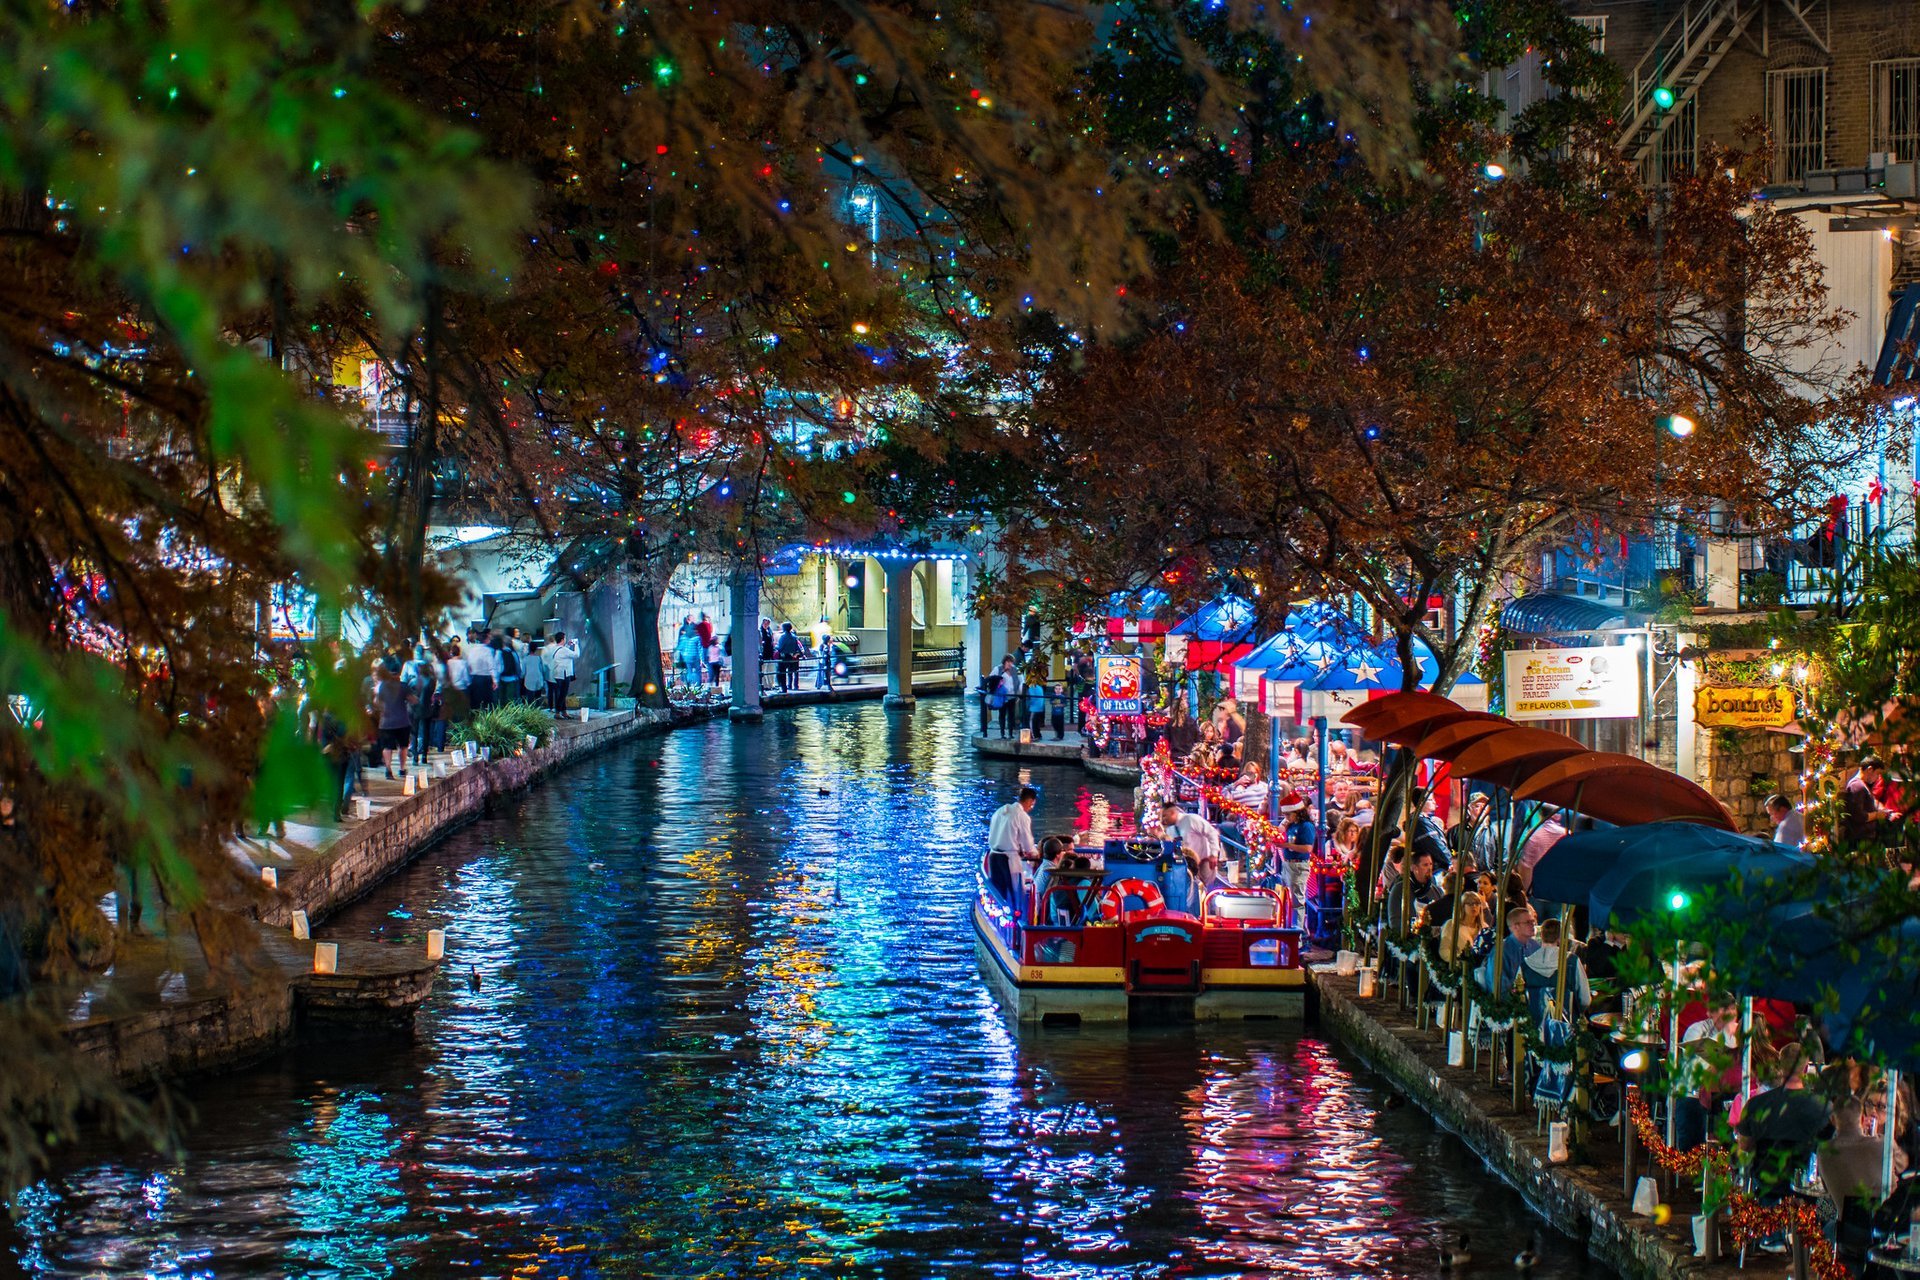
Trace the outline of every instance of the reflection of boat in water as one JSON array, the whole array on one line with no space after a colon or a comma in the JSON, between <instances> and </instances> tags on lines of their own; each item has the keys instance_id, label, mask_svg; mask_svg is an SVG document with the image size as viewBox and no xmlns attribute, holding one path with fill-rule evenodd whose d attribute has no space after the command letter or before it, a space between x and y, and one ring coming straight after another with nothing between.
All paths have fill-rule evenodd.
<instances>
[{"instance_id":1,"label":"reflection of boat in water","mask_svg":"<svg viewBox=\"0 0 1920 1280\"><path fill-rule=\"evenodd\" d=\"M1198 914L1168 908L1185 897L1185 870L1175 846L1110 839L1103 850L1077 850L1092 868L1053 875L1037 901L1026 885L996 886L983 859L973 917L979 965L996 994L1021 1021L1070 1022L1161 1018L1206 1020L1305 1016L1305 987L1300 930L1279 925L1292 915L1283 891L1219 887L1201 895Z\"/></svg>"}]
</instances>

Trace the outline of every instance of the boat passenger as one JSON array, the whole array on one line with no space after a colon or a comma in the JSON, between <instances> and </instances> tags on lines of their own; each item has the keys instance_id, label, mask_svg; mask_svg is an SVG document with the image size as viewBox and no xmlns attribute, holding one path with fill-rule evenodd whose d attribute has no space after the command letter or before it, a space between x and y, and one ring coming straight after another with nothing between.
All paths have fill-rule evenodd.
<instances>
[{"instance_id":1,"label":"boat passenger","mask_svg":"<svg viewBox=\"0 0 1920 1280\"><path fill-rule=\"evenodd\" d=\"M1037 923L1055 923L1051 918L1056 912L1054 906L1047 901L1048 890L1055 876L1061 868L1063 856L1071 849L1071 843L1058 836L1049 836L1041 843L1039 867L1034 871L1033 884L1034 913Z\"/></svg>"},{"instance_id":2,"label":"boat passenger","mask_svg":"<svg viewBox=\"0 0 1920 1280\"><path fill-rule=\"evenodd\" d=\"M1211 720L1200 725L1200 737L1186 757L1187 767L1203 775L1206 771L1219 766L1223 757L1219 730Z\"/></svg>"},{"instance_id":3,"label":"boat passenger","mask_svg":"<svg viewBox=\"0 0 1920 1280\"><path fill-rule=\"evenodd\" d=\"M1223 794L1227 800L1258 811L1265 807L1269 794L1269 787L1262 777L1260 766L1255 762L1249 761L1242 766L1239 777L1224 789Z\"/></svg>"},{"instance_id":4,"label":"boat passenger","mask_svg":"<svg viewBox=\"0 0 1920 1280\"><path fill-rule=\"evenodd\" d=\"M1039 860L1039 850L1034 838L1030 815L1039 795L1033 787L1023 787L1016 800L1000 807L991 817L989 831L989 875L994 888L1009 902L1013 902L1013 885L1016 879L1025 879L1029 873L1029 865Z\"/></svg>"}]
</instances>

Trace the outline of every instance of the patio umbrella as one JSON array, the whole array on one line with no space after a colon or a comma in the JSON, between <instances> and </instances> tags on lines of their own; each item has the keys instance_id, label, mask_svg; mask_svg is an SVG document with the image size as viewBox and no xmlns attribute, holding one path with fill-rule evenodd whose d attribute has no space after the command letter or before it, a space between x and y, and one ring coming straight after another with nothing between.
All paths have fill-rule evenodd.
<instances>
[{"instance_id":1,"label":"patio umbrella","mask_svg":"<svg viewBox=\"0 0 1920 1280\"><path fill-rule=\"evenodd\" d=\"M1535 771L1513 789L1514 799L1539 801L1568 808L1600 820L1622 825L1684 819L1733 830L1736 824L1725 806L1698 784L1630 755L1595 751L1554 761Z\"/></svg>"},{"instance_id":2,"label":"patio umbrella","mask_svg":"<svg viewBox=\"0 0 1920 1280\"><path fill-rule=\"evenodd\" d=\"M1812 857L1789 848L1755 840L1756 849L1730 848L1702 851L1671 858L1650 857L1617 865L1594 883L1587 897L1590 921L1612 921L1615 925L1663 910L1683 908L1700 892L1726 888L1736 877L1781 876L1813 866Z\"/></svg>"},{"instance_id":3,"label":"patio umbrella","mask_svg":"<svg viewBox=\"0 0 1920 1280\"><path fill-rule=\"evenodd\" d=\"M1655 822L1574 832L1553 843L1533 868L1532 896L1549 902L1573 904L1588 903L1595 922L1605 918L1594 901L1609 877L1620 877L1607 890L1609 904L1622 893L1637 907L1653 903L1662 891L1658 872L1670 868L1665 894L1678 890L1691 895L1698 888L1725 883L1736 870L1750 878L1812 865L1812 859L1784 845L1691 822ZM1653 872L1650 879L1630 883L1621 872Z\"/></svg>"},{"instance_id":4,"label":"patio umbrella","mask_svg":"<svg viewBox=\"0 0 1920 1280\"><path fill-rule=\"evenodd\" d=\"M1302 715L1309 717L1324 716L1331 720L1347 719L1360 704L1377 698L1383 699L1401 692L1405 683L1405 671L1398 655L1390 645L1355 648L1346 653L1343 658L1301 685L1300 695ZM1462 710L1486 710L1486 683L1468 672L1457 679L1451 701ZM1416 683L1419 688L1430 688L1439 675L1438 664L1423 644L1415 647Z\"/></svg>"}]
</instances>

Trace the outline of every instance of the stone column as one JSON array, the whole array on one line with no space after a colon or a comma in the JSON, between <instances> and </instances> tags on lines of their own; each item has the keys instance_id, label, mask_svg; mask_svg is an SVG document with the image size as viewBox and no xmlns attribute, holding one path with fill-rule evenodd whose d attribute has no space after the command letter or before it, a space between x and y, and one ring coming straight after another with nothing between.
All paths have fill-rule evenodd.
<instances>
[{"instance_id":1,"label":"stone column","mask_svg":"<svg viewBox=\"0 0 1920 1280\"><path fill-rule=\"evenodd\" d=\"M757 720L762 717L759 630L761 576L757 566L738 566L732 572L730 578L730 633L732 653L730 684L731 696L730 719Z\"/></svg>"},{"instance_id":2,"label":"stone column","mask_svg":"<svg viewBox=\"0 0 1920 1280\"><path fill-rule=\"evenodd\" d=\"M914 702L912 667L913 633L911 603L913 574L918 560L901 558L882 560L886 594L886 614L888 691L884 703L891 706L912 706Z\"/></svg>"}]
</instances>

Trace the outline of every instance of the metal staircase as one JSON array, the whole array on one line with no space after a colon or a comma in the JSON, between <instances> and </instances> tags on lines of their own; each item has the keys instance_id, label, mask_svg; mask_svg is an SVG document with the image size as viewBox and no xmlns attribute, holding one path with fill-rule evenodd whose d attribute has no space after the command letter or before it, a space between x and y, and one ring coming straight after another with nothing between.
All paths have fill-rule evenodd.
<instances>
[{"instance_id":1,"label":"metal staircase","mask_svg":"<svg viewBox=\"0 0 1920 1280\"><path fill-rule=\"evenodd\" d=\"M1920 284L1909 284L1898 291L1893 300L1882 350L1875 368L1874 382L1882 387L1915 380L1920 373L1920 316Z\"/></svg>"},{"instance_id":2,"label":"metal staircase","mask_svg":"<svg viewBox=\"0 0 1920 1280\"><path fill-rule=\"evenodd\" d=\"M1620 151L1645 172L1648 161L1671 124L1761 12L1766 0L1686 0L1629 74L1624 126L1619 138ZM1672 101L1656 101L1656 91L1664 88L1672 93Z\"/></svg>"}]
</instances>

